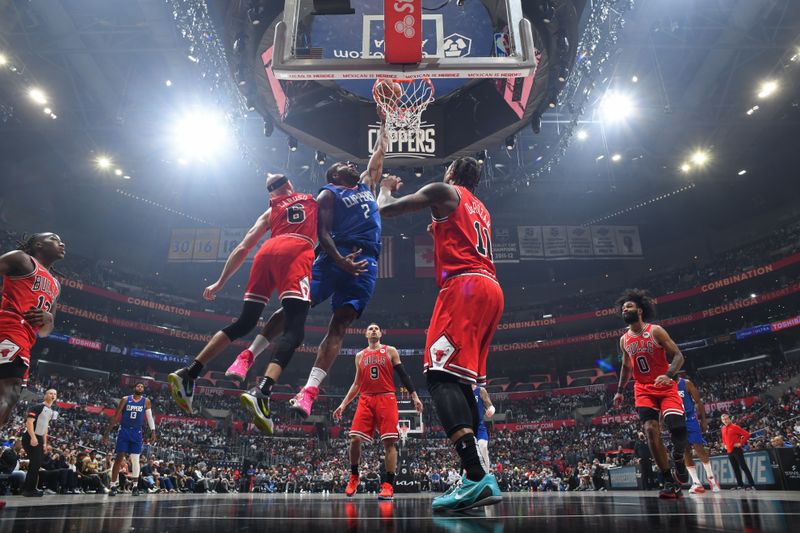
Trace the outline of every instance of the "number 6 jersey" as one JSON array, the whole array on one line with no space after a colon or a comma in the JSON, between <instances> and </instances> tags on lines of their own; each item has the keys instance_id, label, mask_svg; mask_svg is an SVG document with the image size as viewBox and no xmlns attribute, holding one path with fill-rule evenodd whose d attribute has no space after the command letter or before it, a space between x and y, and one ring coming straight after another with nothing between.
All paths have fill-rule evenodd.
<instances>
[{"instance_id":1,"label":"number 6 jersey","mask_svg":"<svg viewBox=\"0 0 800 533\"><path fill-rule=\"evenodd\" d=\"M457 208L446 217L440 218L433 217L432 232L434 240L436 281L440 288L448 278L465 273L481 273L496 279L496 270L493 260L491 242L491 217L481 201L466 188L453 185L460 197Z\"/></svg>"},{"instance_id":2,"label":"number 6 jersey","mask_svg":"<svg viewBox=\"0 0 800 533\"><path fill-rule=\"evenodd\" d=\"M293 193L288 195L272 198L270 202L271 213L270 218L271 239L283 235L289 235L304 238L313 246L317 243L317 203L312 195L300 193Z\"/></svg>"}]
</instances>

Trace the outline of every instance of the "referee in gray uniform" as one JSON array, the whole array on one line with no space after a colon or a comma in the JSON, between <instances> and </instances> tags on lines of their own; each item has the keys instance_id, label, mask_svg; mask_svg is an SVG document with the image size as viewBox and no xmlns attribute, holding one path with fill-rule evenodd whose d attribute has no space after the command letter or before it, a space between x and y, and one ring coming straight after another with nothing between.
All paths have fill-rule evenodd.
<instances>
[{"instance_id":1,"label":"referee in gray uniform","mask_svg":"<svg viewBox=\"0 0 800 533\"><path fill-rule=\"evenodd\" d=\"M23 497L43 496L43 492L37 489L39 470L43 461L43 452L47 442L49 423L54 417L52 406L57 397L57 390L50 389L45 392L44 403L33 406L28 412L26 422L26 429L22 439L23 446L29 458L28 470L23 487Z\"/></svg>"}]
</instances>

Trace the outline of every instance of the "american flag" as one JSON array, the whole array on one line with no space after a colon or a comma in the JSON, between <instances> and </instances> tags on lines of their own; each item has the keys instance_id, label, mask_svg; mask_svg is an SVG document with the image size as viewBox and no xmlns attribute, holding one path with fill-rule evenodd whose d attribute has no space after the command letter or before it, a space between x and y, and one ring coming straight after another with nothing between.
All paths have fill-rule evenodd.
<instances>
[{"instance_id":1,"label":"american flag","mask_svg":"<svg viewBox=\"0 0 800 533\"><path fill-rule=\"evenodd\" d=\"M320 47L300 47L295 49L295 57L298 59L322 59L323 55L324 49Z\"/></svg>"},{"instance_id":2,"label":"american flag","mask_svg":"<svg viewBox=\"0 0 800 533\"><path fill-rule=\"evenodd\" d=\"M394 238L391 236L382 236L381 240L382 244L379 261L378 279L386 278L392 278L394 275L393 261L394 263Z\"/></svg>"}]
</instances>

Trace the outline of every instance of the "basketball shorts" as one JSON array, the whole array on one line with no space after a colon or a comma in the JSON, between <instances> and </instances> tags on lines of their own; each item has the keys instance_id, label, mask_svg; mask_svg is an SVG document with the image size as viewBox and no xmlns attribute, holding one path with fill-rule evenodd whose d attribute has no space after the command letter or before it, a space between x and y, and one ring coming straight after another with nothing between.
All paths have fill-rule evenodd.
<instances>
[{"instance_id":1,"label":"basketball shorts","mask_svg":"<svg viewBox=\"0 0 800 533\"><path fill-rule=\"evenodd\" d=\"M29 372L30 351L35 341L30 329L21 318L14 314L3 312L0 316L0 379L9 378L19 378L22 382L22 387L26 386Z\"/></svg>"},{"instance_id":2,"label":"basketball shorts","mask_svg":"<svg viewBox=\"0 0 800 533\"><path fill-rule=\"evenodd\" d=\"M313 264L311 290L311 300L315 306L330 298L333 311L348 305L352 306L360 317L367 306L374 292L378 273L378 263L376 258L370 255L359 255L356 260L367 260L366 271L355 276L340 269L327 254L321 254ZM343 256L353 252L349 247L338 247L339 251Z\"/></svg>"},{"instance_id":3,"label":"basketball shorts","mask_svg":"<svg viewBox=\"0 0 800 533\"><path fill-rule=\"evenodd\" d=\"M132 428L120 427L119 433L116 442L115 453L124 453L141 454L142 451L143 441L141 428Z\"/></svg>"},{"instance_id":4,"label":"basketball shorts","mask_svg":"<svg viewBox=\"0 0 800 533\"><path fill-rule=\"evenodd\" d=\"M437 298L426 339L426 350L424 356L424 371L435 370L455 375L465 382L486 384L486 365L489 347L500 320L504 305L504 298L502 290L498 282L487 275L475 273L468 273L455 276L446 281Z\"/></svg>"},{"instance_id":5,"label":"basketball shorts","mask_svg":"<svg viewBox=\"0 0 800 533\"><path fill-rule=\"evenodd\" d=\"M686 425L688 432L688 443L691 445L697 444L704 445L708 445L702 433L701 429L700 424L695 414L694 416L686 416Z\"/></svg>"},{"instance_id":6,"label":"basketball shorts","mask_svg":"<svg viewBox=\"0 0 800 533\"><path fill-rule=\"evenodd\" d=\"M658 420L658 413L664 416L672 414L684 415L684 407L682 399L678 392L677 385L674 381L670 386L663 387L650 383L641 383L637 382L634 387L635 407L653 410L656 414L654 419ZM640 412L640 419L644 421L652 416L643 417Z\"/></svg>"},{"instance_id":7,"label":"basketball shorts","mask_svg":"<svg viewBox=\"0 0 800 533\"><path fill-rule=\"evenodd\" d=\"M475 433L476 440L482 440L489 441L489 434L485 425L482 421L478 426L478 427Z\"/></svg>"},{"instance_id":8,"label":"basketball shorts","mask_svg":"<svg viewBox=\"0 0 800 533\"><path fill-rule=\"evenodd\" d=\"M395 394L383 394L381 395L361 395L353 420L349 435L358 437L367 443L372 443L375 430L377 429L382 440L399 438L398 428L399 416L396 398Z\"/></svg>"},{"instance_id":9,"label":"basketball shorts","mask_svg":"<svg viewBox=\"0 0 800 533\"><path fill-rule=\"evenodd\" d=\"M245 293L244 300L267 304L272 293L276 291L279 295L279 299L292 298L310 302L311 271L314 258L313 245L305 239L288 235L283 235L268 239L257 252L254 259Z\"/></svg>"}]
</instances>

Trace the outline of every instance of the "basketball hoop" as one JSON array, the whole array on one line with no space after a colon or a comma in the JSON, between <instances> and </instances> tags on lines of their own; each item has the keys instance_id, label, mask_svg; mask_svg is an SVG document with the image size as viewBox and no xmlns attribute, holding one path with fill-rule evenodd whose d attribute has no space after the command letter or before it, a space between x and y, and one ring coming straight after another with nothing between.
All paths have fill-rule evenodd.
<instances>
[{"instance_id":1,"label":"basketball hoop","mask_svg":"<svg viewBox=\"0 0 800 533\"><path fill-rule=\"evenodd\" d=\"M387 132L392 133L415 131L420 129L421 115L434 98L434 86L429 77L424 77L417 79L394 79L378 78L373 88L373 96L377 104L380 114L385 117L385 124ZM401 90L397 93L393 91L387 92L378 92L379 85L387 81L399 85Z\"/></svg>"},{"instance_id":2,"label":"basketball hoop","mask_svg":"<svg viewBox=\"0 0 800 533\"><path fill-rule=\"evenodd\" d=\"M399 428L399 432L401 444L404 448L405 447L410 429L410 425L400 425Z\"/></svg>"}]
</instances>

